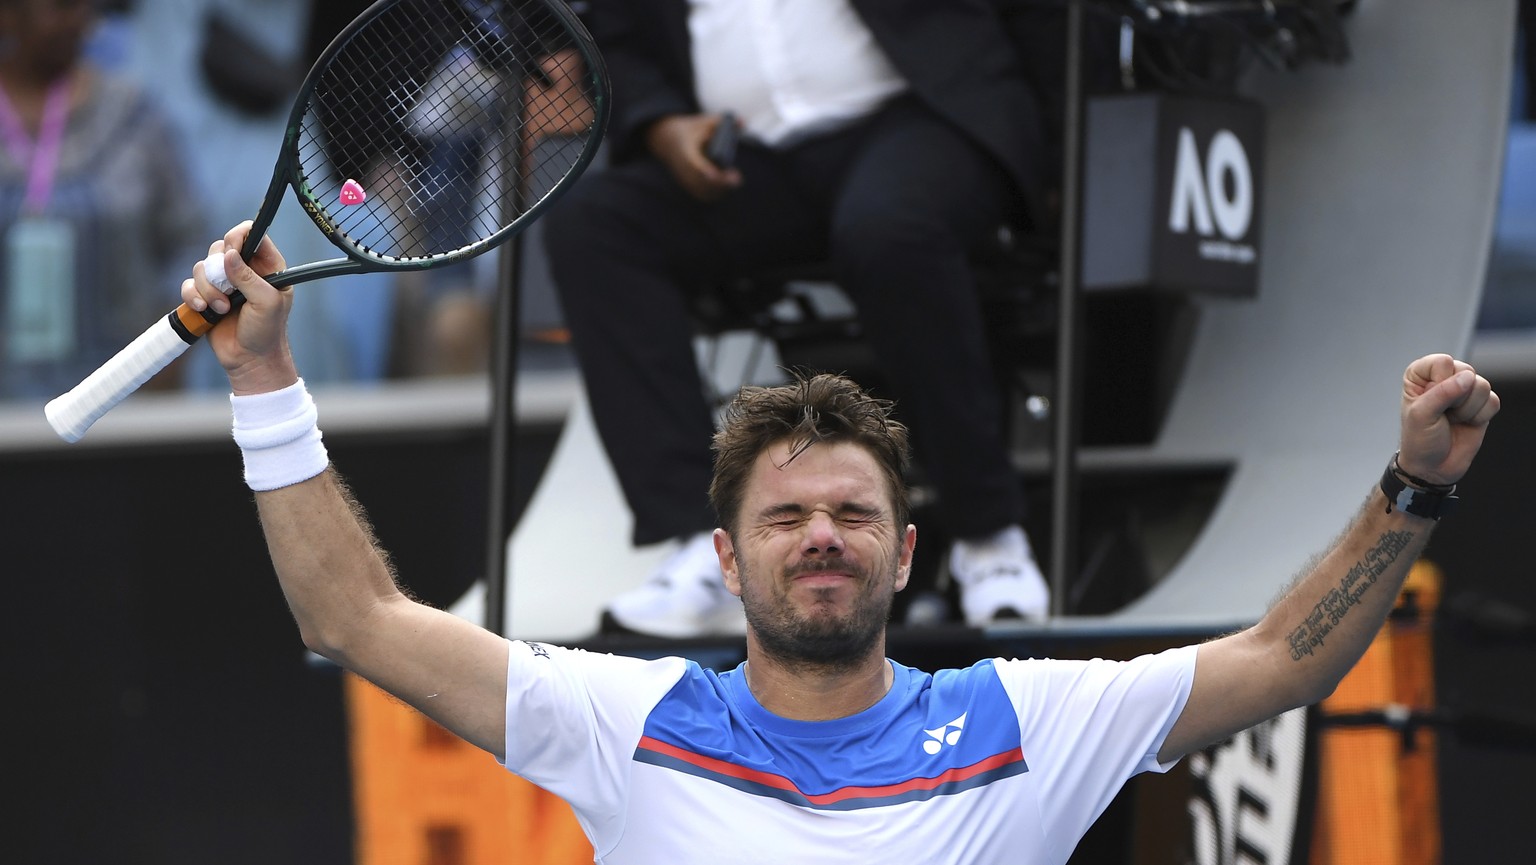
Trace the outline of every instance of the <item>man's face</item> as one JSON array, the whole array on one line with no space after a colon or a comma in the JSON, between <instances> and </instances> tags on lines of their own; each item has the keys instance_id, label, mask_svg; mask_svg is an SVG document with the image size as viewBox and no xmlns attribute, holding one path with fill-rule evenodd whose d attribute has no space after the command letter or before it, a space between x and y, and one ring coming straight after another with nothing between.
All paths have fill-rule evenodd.
<instances>
[{"instance_id":1,"label":"man's face","mask_svg":"<svg viewBox=\"0 0 1536 865\"><path fill-rule=\"evenodd\" d=\"M6 5L0 16L0 29L12 40L24 62L40 74L50 79L68 70L78 59L84 41L96 19L95 3L90 0L16 0Z\"/></svg>"},{"instance_id":2,"label":"man's face","mask_svg":"<svg viewBox=\"0 0 1536 865\"><path fill-rule=\"evenodd\" d=\"M735 537L716 531L716 547L721 553L727 588L742 597L748 622L763 649L785 660L827 665L853 661L876 643L885 626L895 592L907 585L916 529L895 525L891 496L875 459L862 447L849 443L813 444L791 462L789 443L780 441L759 455L747 484Z\"/></svg>"}]
</instances>

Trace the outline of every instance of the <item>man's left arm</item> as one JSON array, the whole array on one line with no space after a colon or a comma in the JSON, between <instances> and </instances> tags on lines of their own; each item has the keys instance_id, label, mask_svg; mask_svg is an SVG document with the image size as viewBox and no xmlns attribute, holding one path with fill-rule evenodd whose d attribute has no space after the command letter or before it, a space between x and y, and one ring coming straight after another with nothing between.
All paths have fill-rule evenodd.
<instances>
[{"instance_id":1,"label":"man's left arm","mask_svg":"<svg viewBox=\"0 0 1536 865\"><path fill-rule=\"evenodd\" d=\"M1437 518L1408 511L1434 512L1433 504L1464 475L1481 445L1487 425L1500 406L1490 384L1467 364L1443 354L1416 359L1404 373L1400 451L1389 471L1388 487L1407 490L1390 501L1384 489L1376 488L1338 541L1306 570L1256 626L1199 646L1191 696L1157 756L1165 763L1296 707L1316 703L1330 694L1367 649L1385 621L1412 566L1430 536Z\"/></svg>"}]
</instances>

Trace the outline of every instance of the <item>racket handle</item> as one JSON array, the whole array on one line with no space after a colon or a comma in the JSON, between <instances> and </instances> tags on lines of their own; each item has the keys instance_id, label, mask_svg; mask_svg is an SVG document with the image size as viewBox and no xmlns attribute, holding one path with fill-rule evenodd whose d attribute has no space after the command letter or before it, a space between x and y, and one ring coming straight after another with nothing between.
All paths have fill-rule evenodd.
<instances>
[{"instance_id":1,"label":"racket handle","mask_svg":"<svg viewBox=\"0 0 1536 865\"><path fill-rule=\"evenodd\" d=\"M50 401L45 407L45 415L53 430L64 440L72 443L81 439L91 425L182 354L226 315L207 310L200 312L183 303L167 316L159 320L70 391ZM230 296L232 311L246 300L226 278L221 255L211 254L205 261L205 271L210 282Z\"/></svg>"},{"instance_id":2,"label":"racket handle","mask_svg":"<svg viewBox=\"0 0 1536 865\"><path fill-rule=\"evenodd\" d=\"M172 324L170 320L187 307L183 304L181 309L159 320L71 390L47 403L44 414L52 428L66 442L77 442L93 423L135 391L146 381L186 351L190 344Z\"/></svg>"}]
</instances>

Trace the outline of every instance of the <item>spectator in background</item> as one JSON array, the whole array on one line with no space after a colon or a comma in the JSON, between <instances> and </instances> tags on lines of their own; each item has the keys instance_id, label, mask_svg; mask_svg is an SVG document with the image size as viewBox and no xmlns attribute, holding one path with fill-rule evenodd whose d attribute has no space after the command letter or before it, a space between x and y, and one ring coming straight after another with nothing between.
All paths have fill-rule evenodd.
<instances>
[{"instance_id":1,"label":"spectator in background","mask_svg":"<svg viewBox=\"0 0 1536 865\"><path fill-rule=\"evenodd\" d=\"M46 399L70 388L176 304L180 273L203 253L197 240L207 232L198 191L189 183L182 147L164 114L135 86L92 65L81 53L97 15L92 0L0 0L0 298L0 396ZM173 385L178 367L174 365L149 384Z\"/></svg>"},{"instance_id":2,"label":"spectator in background","mask_svg":"<svg viewBox=\"0 0 1536 865\"><path fill-rule=\"evenodd\" d=\"M604 624L670 638L741 630L741 604L724 589L710 533L714 523L707 504L713 419L693 353L688 292L754 269L827 261L858 308L865 332L913 432L917 455L938 495L938 518L956 541L947 560L968 623L1044 615L1049 595L1023 530L1021 490L1011 467L967 251L999 223L1039 215L1042 146L1039 113L1019 58L993 3L982 0L874 3L806 0L769 4L715 0L597 0L589 15L614 83L614 107L609 136L613 167L589 176L550 211L544 237L597 427L634 518L632 541L639 546L675 540L680 547L644 585L611 601ZM711 163L705 147L728 111L741 118L743 141L730 164Z\"/></svg>"}]
</instances>

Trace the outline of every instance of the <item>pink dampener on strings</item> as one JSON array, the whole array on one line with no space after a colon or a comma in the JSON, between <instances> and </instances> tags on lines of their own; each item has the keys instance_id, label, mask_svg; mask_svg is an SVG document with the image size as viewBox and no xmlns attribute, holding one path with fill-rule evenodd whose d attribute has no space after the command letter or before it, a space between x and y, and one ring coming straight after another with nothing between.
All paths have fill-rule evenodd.
<instances>
[{"instance_id":1,"label":"pink dampener on strings","mask_svg":"<svg viewBox=\"0 0 1536 865\"><path fill-rule=\"evenodd\" d=\"M339 195L339 203L346 206L353 206L362 204L366 199L366 192L356 180L348 179L343 183Z\"/></svg>"}]
</instances>

